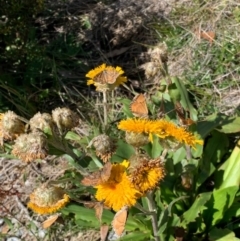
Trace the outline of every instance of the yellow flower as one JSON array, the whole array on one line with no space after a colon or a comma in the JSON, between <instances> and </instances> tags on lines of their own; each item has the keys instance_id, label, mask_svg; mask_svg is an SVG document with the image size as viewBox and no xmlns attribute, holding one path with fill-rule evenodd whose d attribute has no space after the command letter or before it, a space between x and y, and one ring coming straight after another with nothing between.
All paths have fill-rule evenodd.
<instances>
[{"instance_id":1,"label":"yellow flower","mask_svg":"<svg viewBox=\"0 0 240 241\"><path fill-rule=\"evenodd\" d=\"M45 185L43 185L39 187L31 194L30 195L30 202L27 204L28 208L32 209L35 213L42 214L50 214L55 212L64 207L69 201L70 200L68 195L64 193L64 192L61 188L55 187L48 187Z\"/></svg>"},{"instance_id":2,"label":"yellow flower","mask_svg":"<svg viewBox=\"0 0 240 241\"><path fill-rule=\"evenodd\" d=\"M135 189L128 176L127 175L126 170L129 164L127 161L125 161L119 164L113 164L110 177L107 181L96 186L97 190L96 194L95 196L98 201L103 201L106 206L113 209L114 211L118 211L119 210L124 206L131 206L135 205L136 201L139 196L139 192Z\"/></svg>"},{"instance_id":3,"label":"yellow flower","mask_svg":"<svg viewBox=\"0 0 240 241\"><path fill-rule=\"evenodd\" d=\"M128 132L145 133L149 133L149 126L151 125L152 121L144 119L129 119L125 120L122 120L118 125L118 129L120 129Z\"/></svg>"},{"instance_id":4,"label":"yellow flower","mask_svg":"<svg viewBox=\"0 0 240 241\"><path fill-rule=\"evenodd\" d=\"M92 84L96 87L96 91L102 91L112 90L122 84L127 81L127 78L123 76L124 72L121 67L117 67L115 68L111 66L106 66L106 64L103 64L90 71L86 74L86 77L91 78L87 81L87 85L91 85Z\"/></svg>"},{"instance_id":5,"label":"yellow flower","mask_svg":"<svg viewBox=\"0 0 240 241\"><path fill-rule=\"evenodd\" d=\"M183 128L177 126L173 123L163 119L159 120L134 119L126 119L128 120L123 120L119 123L118 128L127 132L144 133L149 135L149 138L151 142L153 138L153 134L157 136L162 139L167 138L174 138L179 142L184 143L188 145L193 147L197 144L203 145L203 141L201 140L197 140L194 135Z\"/></svg>"},{"instance_id":6,"label":"yellow flower","mask_svg":"<svg viewBox=\"0 0 240 241\"><path fill-rule=\"evenodd\" d=\"M148 160L147 158L140 158L136 166L135 164L134 167L131 172L130 177L132 182L137 190L144 194L148 191L153 190L164 177L165 175L165 171L160 158ZM131 166L130 169L131 171Z\"/></svg>"}]
</instances>

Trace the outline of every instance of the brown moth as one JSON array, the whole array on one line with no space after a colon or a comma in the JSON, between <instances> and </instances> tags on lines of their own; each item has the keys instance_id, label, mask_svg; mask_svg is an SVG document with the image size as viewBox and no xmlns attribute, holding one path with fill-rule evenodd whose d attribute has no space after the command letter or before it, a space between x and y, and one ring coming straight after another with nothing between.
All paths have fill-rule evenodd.
<instances>
[{"instance_id":1,"label":"brown moth","mask_svg":"<svg viewBox=\"0 0 240 241\"><path fill-rule=\"evenodd\" d=\"M135 117L145 118L148 117L148 110L146 102L146 99L144 95L142 94L138 94L133 100L130 105L130 108L132 112Z\"/></svg>"},{"instance_id":2,"label":"brown moth","mask_svg":"<svg viewBox=\"0 0 240 241\"><path fill-rule=\"evenodd\" d=\"M111 162L107 162L103 167L103 168L84 177L81 183L86 186L95 186L107 181L110 178L112 166Z\"/></svg>"}]
</instances>

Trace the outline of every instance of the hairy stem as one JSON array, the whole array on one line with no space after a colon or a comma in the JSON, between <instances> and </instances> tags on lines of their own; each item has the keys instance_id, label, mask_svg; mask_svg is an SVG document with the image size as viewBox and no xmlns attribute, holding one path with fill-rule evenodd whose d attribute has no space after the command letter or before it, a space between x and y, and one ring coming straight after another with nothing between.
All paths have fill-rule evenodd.
<instances>
[{"instance_id":1,"label":"hairy stem","mask_svg":"<svg viewBox=\"0 0 240 241\"><path fill-rule=\"evenodd\" d=\"M151 191L152 192L148 192L146 196L148 204L149 211L151 212L151 218L153 230L153 234L155 241L161 241L159 236L158 233L157 217L156 212L156 207L155 203L153 199L153 192Z\"/></svg>"},{"instance_id":2,"label":"hairy stem","mask_svg":"<svg viewBox=\"0 0 240 241\"><path fill-rule=\"evenodd\" d=\"M103 93L103 102L104 116L104 127L106 127L107 123L107 95L105 90Z\"/></svg>"}]
</instances>

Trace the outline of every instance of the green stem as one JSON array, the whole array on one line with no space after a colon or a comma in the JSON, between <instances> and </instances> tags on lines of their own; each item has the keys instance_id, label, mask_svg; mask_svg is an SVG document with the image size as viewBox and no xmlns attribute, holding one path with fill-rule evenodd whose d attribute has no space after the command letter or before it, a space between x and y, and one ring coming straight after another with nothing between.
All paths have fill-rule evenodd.
<instances>
[{"instance_id":1,"label":"green stem","mask_svg":"<svg viewBox=\"0 0 240 241\"><path fill-rule=\"evenodd\" d=\"M146 196L148 204L149 211L151 212L151 219L152 223L153 231L154 240L157 241L161 241L159 236L158 233L158 229L157 220L156 209L157 211L155 203L153 199L153 192L151 191L152 192L148 192Z\"/></svg>"},{"instance_id":2,"label":"green stem","mask_svg":"<svg viewBox=\"0 0 240 241\"><path fill-rule=\"evenodd\" d=\"M106 127L107 123L107 95L105 90L103 93L103 102L104 116L104 127Z\"/></svg>"}]
</instances>

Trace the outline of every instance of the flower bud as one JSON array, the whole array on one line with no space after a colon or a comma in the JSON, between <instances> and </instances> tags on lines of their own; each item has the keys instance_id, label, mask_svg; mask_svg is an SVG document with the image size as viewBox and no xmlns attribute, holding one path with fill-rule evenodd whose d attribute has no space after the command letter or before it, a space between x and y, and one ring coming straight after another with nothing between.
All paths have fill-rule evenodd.
<instances>
[{"instance_id":1,"label":"flower bud","mask_svg":"<svg viewBox=\"0 0 240 241\"><path fill-rule=\"evenodd\" d=\"M127 143L135 147L140 147L145 145L149 143L149 138L146 134L142 133L130 132L126 132L125 139Z\"/></svg>"},{"instance_id":2,"label":"flower bud","mask_svg":"<svg viewBox=\"0 0 240 241\"><path fill-rule=\"evenodd\" d=\"M16 156L22 160L26 162L30 162L36 159L44 159L47 155L47 140L45 136L41 133L37 132L32 132L34 133L24 134L20 135L15 141L15 144L13 145L12 154Z\"/></svg>"},{"instance_id":3,"label":"flower bud","mask_svg":"<svg viewBox=\"0 0 240 241\"><path fill-rule=\"evenodd\" d=\"M32 131L38 129L42 130L43 131L47 128L51 129L53 124L53 120L51 115L47 113L42 113L42 114L39 112L33 116L29 121L30 128Z\"/></svg>"},{"instance_id":4,"label":"flower bud","mask_svg":"<svg viewBox=\"0 0 240 241\"><path fill-rule=\"evenodd\" d=\"M3 114L0 115L0 136L5 140L12 140L16 138L19 134L24 133L24 128L25 128L23 123L19 118L19 116L12 111L8 111Z\"/></svg>"},{"instance_id":5,"label":"flower bud","mask_svg":"<svg viewBox=\"0 0 240 241\"><path fill-rule=\"evenodd\" d=\"M67 108L61 108L59 107L52 111L52 116L53 120L56 124L58 128L61 133L65 131L67 131L78 125L79 121L79 119L76 113Z\"/></svg>"},{"instance_id":6,"label":"flower bud","mask_svg":"<svg viewBox=\"0 0 240 241\"><path fill-rule=\"evenodd\" d=\"M96 155L100 157L104 162L108 161L111 157L113 153L116 149L115 141L113 140L108 136L104 134L102 134L98 136L92 139L92 140L88 146L89 148L92 144L96 150Z\"/></svg>"}]
</instances>

